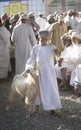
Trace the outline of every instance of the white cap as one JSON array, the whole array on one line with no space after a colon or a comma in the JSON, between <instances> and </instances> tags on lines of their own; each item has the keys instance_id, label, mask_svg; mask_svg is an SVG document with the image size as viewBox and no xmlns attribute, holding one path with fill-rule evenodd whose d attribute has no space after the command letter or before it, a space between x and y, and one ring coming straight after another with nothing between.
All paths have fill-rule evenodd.
<instances>
[{"instance_id":1,"label":"white cap","mask_svg":"<svg viewBox=\"0 0 81 130\"><path fill-rule=\"evenodd\" d=\"M29 12L28 16L29 18L34 17L34 12Z\"/></svg>"},{"instance_id":2,"label":"white cap","mask_svg":"<svg viewBox=\"0 0 81 130\"><path fill-rule=\"evenodd\" d=\"M9 21L11 24L17 21L16 20L14 17L13 17L11 17Z\"/></svg>"},{"instance_id":3,"label":"white cap","mask_svg":"<svg viewBox=\"0 0 81 130\"><path fill-rule=\"evenodd\" d=\"M73 32L71 38L76 37L81 40L81 34L77 32Z\"/></svg>"},{"instance_id":4,"label":"white cap","mask_svg":"<svg viewBox=\"0 0 81 130\"><path fill-rule=\"evenodd\" d=\"M27 14L22 14L20 17L20 19L28 19L28 18Z\"/></svg>"},{"instance_id":5,"label":"white cap","mask_svg":"<svg viewBox=\"0 0 81 130\"><path fill-rule=\"evenodd\" d=\"M66 40L70 40L71 39L71 35L67 33L65 33L62 37L61 35L61 40L64 40L62 41Z\"/></svg>"},{"instance_id":6,"label":"white cap","mask_svg":"<svg viewBox=\"0 0 81 130\"><path fill-rule=\"evenodd\" d=\"M72 15L73 14L73 10L71 9L72 10L68 10L67 13L68 15Z\"/></svg>"},{"instance_id":7,"label":"white cap","mask_svg":"<svg viewBox=\"0 0 81 130\"><path fill-rule=\"evenodd\" d=\"M41 16L39 15L44 15L44 13L43 12L39 12L40 13L37 15Z\"/></svg>"},{"instance_id":8,"label":"white cap","mask_svg":"<svg viewBox=\"0 0 81 130\"><path fill-rule=\"evenodd\" d=\"M69 30L69 32L70 36L73 32L77 32L77 30Z\"/></svg>"},{"instance_id":9,"label":"white cap","mask_svg":"<svg viewBox=\"0 0 81 130\"><path fill-rule=\"evenodd\" d=\"M59 16L58 17L58 21L64 21L64 17L61 15Z\"/></svg>"},{"instance_id":10,"label":"white cap","mask_svg":"<svg viewBox=\"0 0 81 130\"><path fill-rule=\"evenodd\" d=\"M54 18L54 14L51 14L47 16L47 20L51 20L49 19Z\"/></svg>"}]
</instances>

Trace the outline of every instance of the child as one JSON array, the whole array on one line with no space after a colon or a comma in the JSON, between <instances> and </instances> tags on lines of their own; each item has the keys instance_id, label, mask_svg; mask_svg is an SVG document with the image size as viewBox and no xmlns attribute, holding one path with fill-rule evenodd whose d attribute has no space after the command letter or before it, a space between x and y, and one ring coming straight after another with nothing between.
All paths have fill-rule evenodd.
<instances>
[{"instance_id":1,"label":"child","mask_svg":"<svg viewBox=\"0 0 81 130\"><path fill-rule=\"evenodd\" d=\"M61 106L60 98L58 90L57 80L56 77L54 63L54 54L55 50L54 49L54 45L48 43L48 36L49 32L44 30L45 31L40 31L39 34L39 45L35 45L33 48L31 55L28 61L27 60L27 64L32 64L33 66L38 68L38 76L40 91L40 97L37 97L35 104L36 105L36 109L39 110L39 105L42 104L44 110L49 111L50 109L51 113L52 114L53 114L53 110L55 112L54 110L59 109L63 106Z\"/></svg>"}]
</instances>

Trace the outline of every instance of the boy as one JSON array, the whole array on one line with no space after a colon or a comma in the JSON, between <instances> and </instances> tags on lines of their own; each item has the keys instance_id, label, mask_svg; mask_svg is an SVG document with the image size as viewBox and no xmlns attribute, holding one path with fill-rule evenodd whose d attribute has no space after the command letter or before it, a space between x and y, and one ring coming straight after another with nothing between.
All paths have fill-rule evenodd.
<instances>
[{"instance_id":1,"label":"boy","mask_svg":"<svg viewBox=\"0 0 81 130\"><path fill-rule=\"evenodd\" d=\"M29 64L33 65L33 66L38 68L38 76L40 91L40 97L37 97L36 102L35 100L36 110L39 110L39 105L42 104L44 110L49 111L51 111L51 114L53 114L54 110L59 109L63 106L61 106L60 98L58 90L57 80L56 77L54 63L54 55L55 51L54 49L54 45L48 43L48 36L49 32L44 30L45 31L40 31L39 34L39 45L35 45L33 48L31 55L28 61L27 60L27 64Z\"/></svg>"}]
</instances>

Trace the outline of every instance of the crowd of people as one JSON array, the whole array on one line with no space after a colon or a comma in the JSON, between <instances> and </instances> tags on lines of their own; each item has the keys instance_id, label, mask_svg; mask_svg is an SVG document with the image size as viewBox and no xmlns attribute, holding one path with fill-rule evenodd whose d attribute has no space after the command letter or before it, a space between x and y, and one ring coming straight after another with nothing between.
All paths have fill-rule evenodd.
<instances>
[{"instance_id":1,"label":"crowd of people","mask_svg":"<svg viewBox=\"0 0 81 130\"><path fill-rule=\"evenodd\" d=\"M59 88L64 89L66 85L67 87L67 83L73 87L78 89L78 94L81 95L81 89L80 91L81 81L81 53L81 16L79 12L75 10L69 10L69 11L61 13L56 12L45 17L43 13L41 12L38 17L39 18L35 18L35 16L34 12L30 12L26 14L22 12L19 14L15 14L14 16L10 17L9 18L7 14L3 14L0 18L0 79L9 77L8 76L8 72L11 71L13 75L17 74L21 74L26 68L26 64L31 64L35 67L37 66L39 69L38 76L39 74L40 94L41 99L44 109L47 110L51 110L61 108L61 104L58 91L58 86L57 82L59 78L60 79ZM38 107L40 103L40 99L38 96L37 102L36 102ZM53 98L55 99L57 100L53 100Z\"/></svg>"}]
</instances>

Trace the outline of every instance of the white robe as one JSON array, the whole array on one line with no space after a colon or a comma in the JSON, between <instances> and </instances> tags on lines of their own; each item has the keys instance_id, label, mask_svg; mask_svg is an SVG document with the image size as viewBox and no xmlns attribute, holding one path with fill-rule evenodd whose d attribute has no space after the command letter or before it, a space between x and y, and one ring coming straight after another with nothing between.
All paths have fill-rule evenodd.
<instances>
[{"instance_id":1,"label":"white robe","mask_svg":"<svg viewBox=\"0 0 81 130\"><path fill-rule=\"evenodd\" d=\"M79 27L78 32L81 33L81 19L79 22Z\"/></svg>"},{"instance_id":2,"label":"white robe","mask_svg":"<svg viewBox=\"0 0 81 130\"><path fill-rule=\"evenodd\" d=\"M10 63L10 56L9 52L10 38L10 32L4 27L6 26L2 26L1 28L0 26L0 79L3 78L7 78L8 74L9 67Z\"/></svg>"},{"instance_id":3,"label":"white robe","mask_svg":"<svg viewBox=\"0 0 81 130\"><path fill-rule=\"evenodd\" d=\"M66 78L69 74L70 77L72 71L76 68L77 64L80 64L81 62L81 45L72 44L72 45L68 47L64 54L62 56L64 60L63 61L61 67L57 66L59 65L57 63L55 67L57 77L60 79L62 79L61 71L59 71L63 68L67 68Z\"/></svg>"},{"instance_id":4,"label":"white robe","mask_svg":"<svg viewBox=\"0 0 81 130\"><path fill-rule=\"evenodd\" d=\"M64 19L64 23L68 26L66 27L71 27L72 23L72 20L70 16L68 14Z\"/></svg>"},{"instance_id":5,"label":"white robe","mask_svg":"<svg viewBox=\"0 0 81 130\"><path fill-rule=\"evenodd\" d=\"M36 20L37 23L40 27L39 31L44 30L46 24L46 20L44 18L38 17Z\"/></svg>"},{"instance_id":6,"label":"white robe","mask_svg":"<svg viewBox=\"0 0 81 130\"><path fill-rule=\"evenodd\" d=\"M62 79L61 70L63 68L67 68L66 78L69 73L71 68L69 63L71 55L72 55L73 45L68 46L70 47L64 47L66 48L62 51L64 52L61 52L61 56L59 56L63 58L62 64L61 62L61 66L58 65L58 60L56 66L55 64L55 69L57 77L57 78Z\"/></svg>"},{"instance_id":7,"label":"white robe","mask_svg":"<svg viewBox=\"0 0 81 130\"><path fill-rule=\"evenodd\" d=\"M44 28L44 30L45 30L49 31L52 25L53 24L49 24L47 21L46 24Z\"/></svg>"},{"instance_id":8,"label":"white robe","mask_svg":"<svg viewBox=\"0 0 81 130\"><path fill-rule=\"evenodd\" d=\"M77 68L73 70L71 74L70 85L73 86L75 85L73 84L77 84L80 83L81 85L81 64L79 64L75 67Z\"/></svg>"},{"instance_id":9,"label":"white robe","mask_svg":"<svg viewBox=\"0 0 81 130\"><path fill-rule=\"evenodd\" d=\"M71 19L71 29L74 30L79 31L79 22L77 17L72 16Z\"/></svg>"},{"instance_id":10,"label":"white robe","mask_svg":"<svg viewBox=\"0 0 81 130\"><path fill-rule=\"evenodd\" d=\"M27 64L31 64L35 66L36 64L38 67L38 75L40 90L40 96L41 100L44 110L47 110L58 109L62 107L61 105L60 98L58 90L58 88L56 76L54 64L54 46L52 45L46 45L44 46L38 45L34 47L32 52L31 55L31 56L27 62Z\"/></svg>"},{"instance_id":11,"label":"white robe","mask_svg":"<svg viewBox=\"0 0 81 130\"><path fill-rule=\"evenodd\" d=\"M30 55L33 45L36 45L37 43L35 36L35 35L31 26L32 25L20 23L19 24L15 26L14 30L13 30L11 39L16 45L15 50L16 64L16 74L19 74L23 72L25 68L26 62Z\"/></svg>"}]
</instances>

